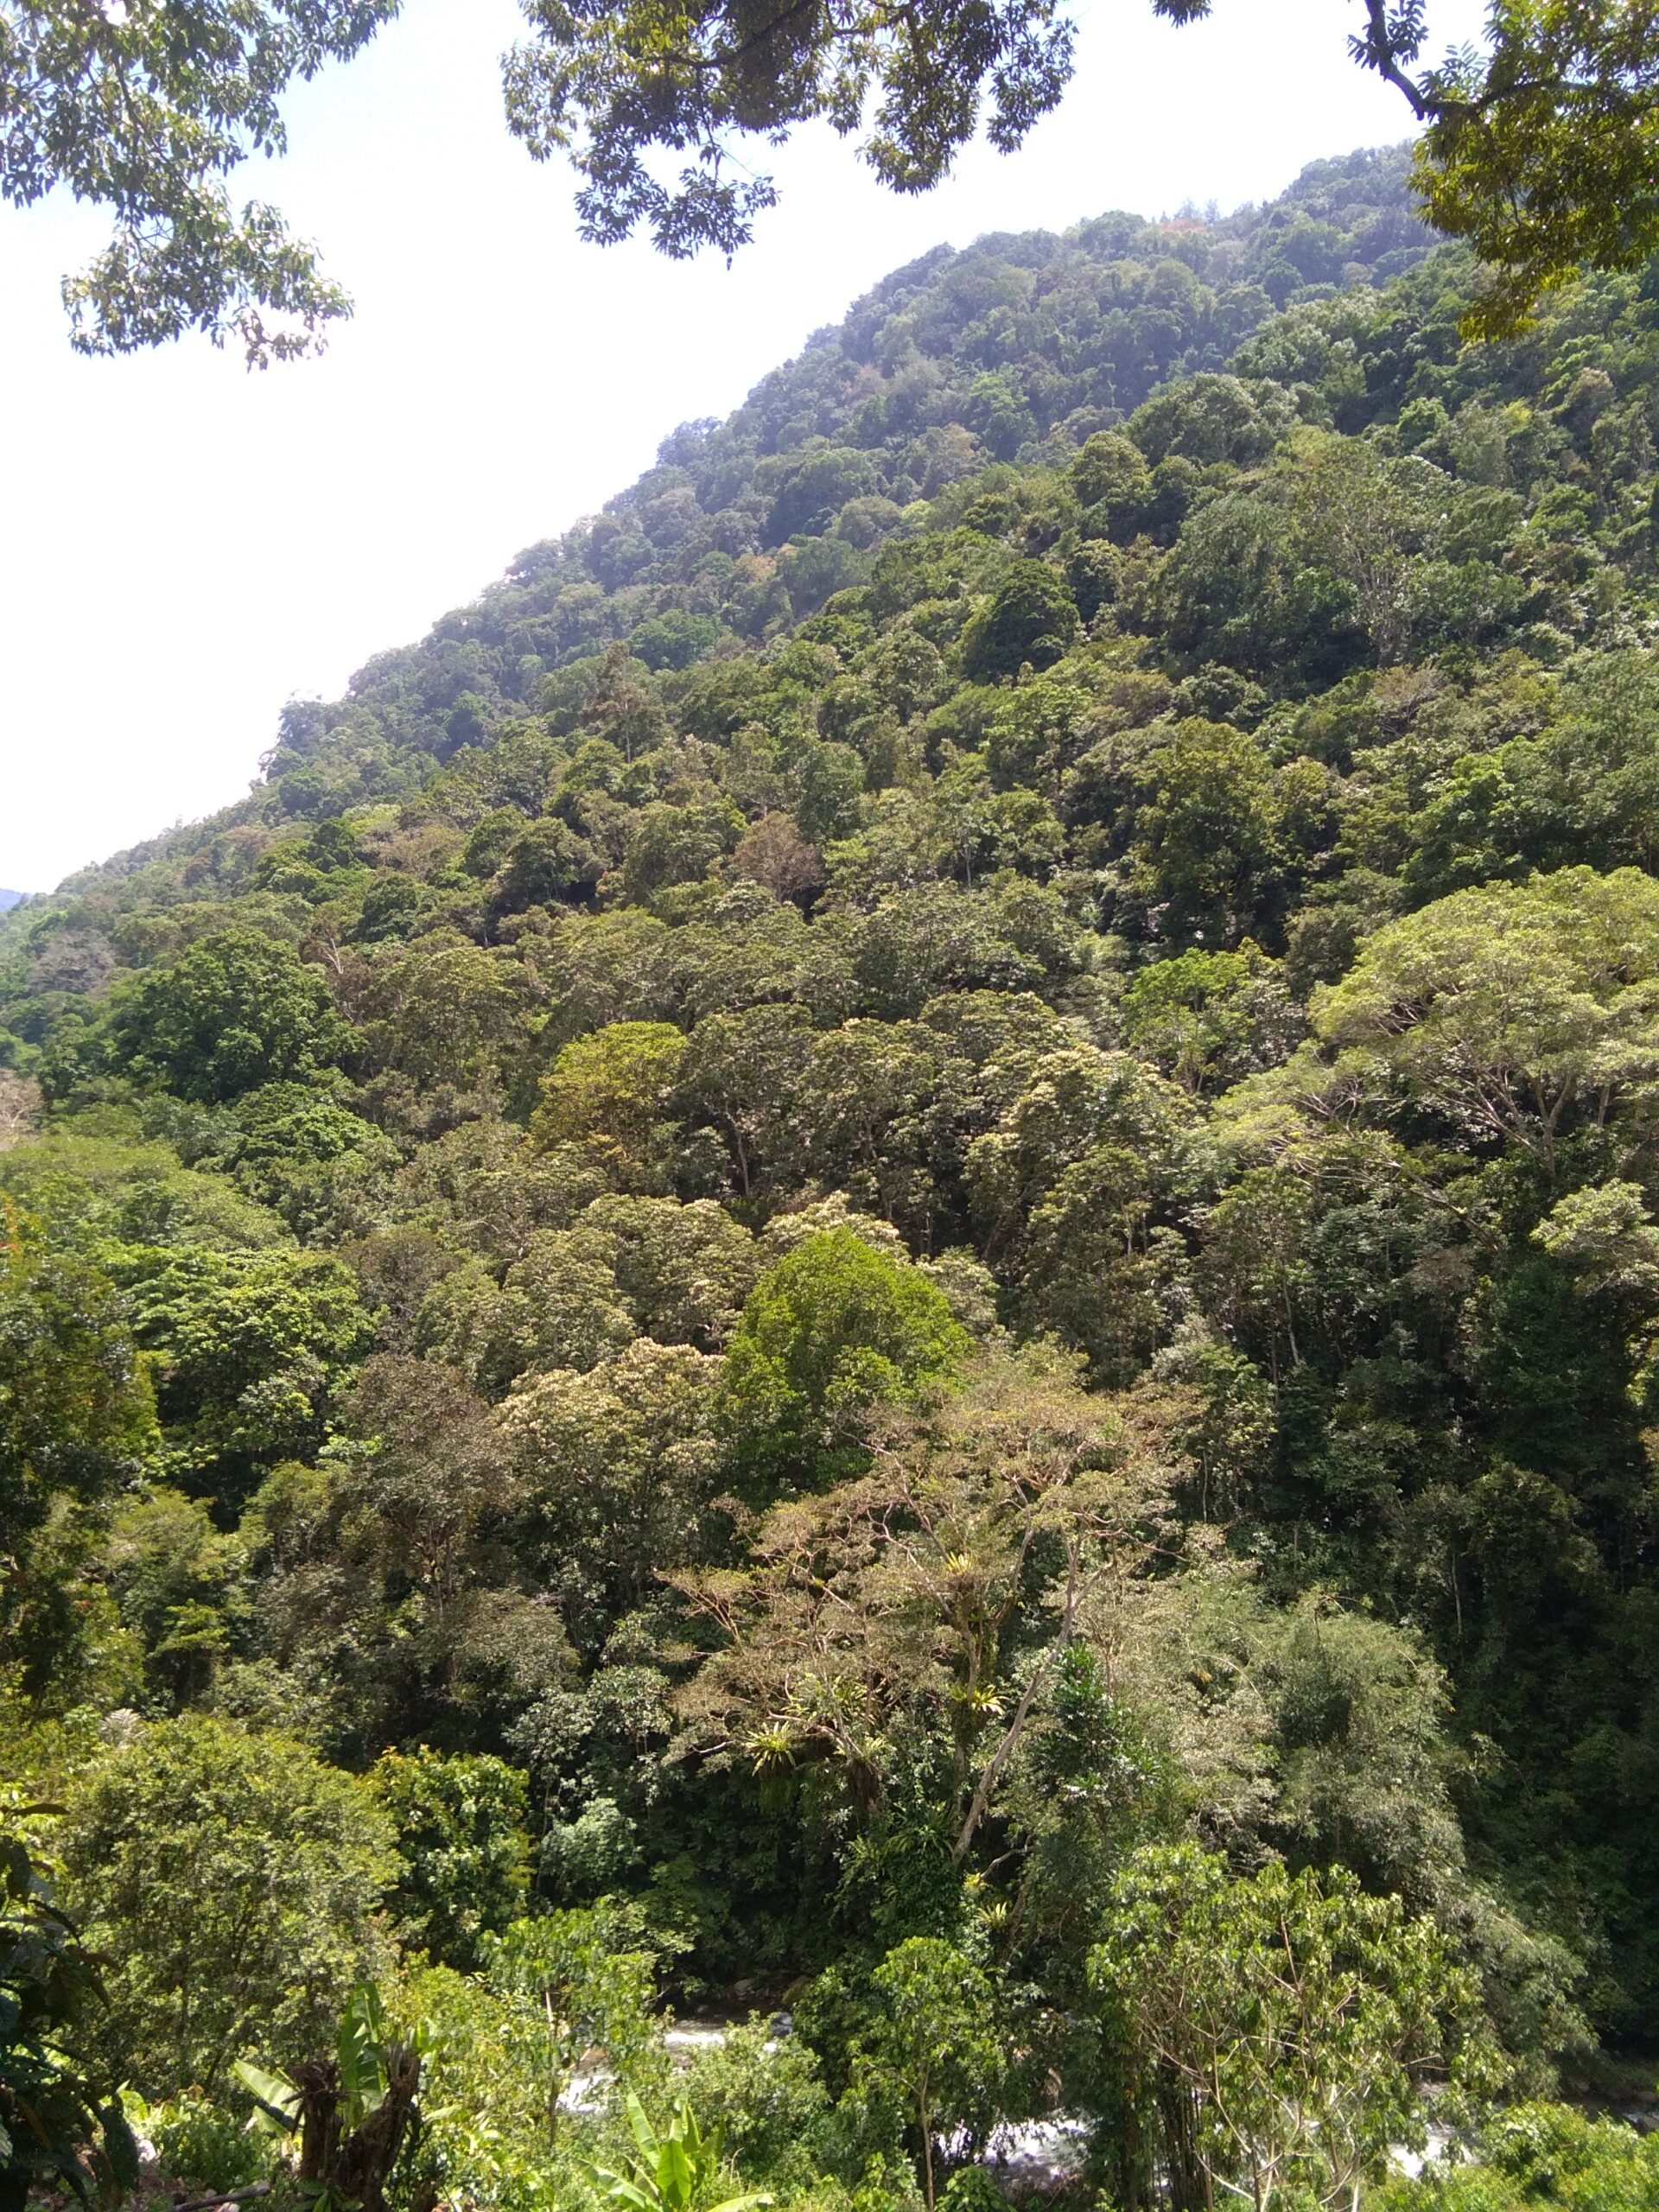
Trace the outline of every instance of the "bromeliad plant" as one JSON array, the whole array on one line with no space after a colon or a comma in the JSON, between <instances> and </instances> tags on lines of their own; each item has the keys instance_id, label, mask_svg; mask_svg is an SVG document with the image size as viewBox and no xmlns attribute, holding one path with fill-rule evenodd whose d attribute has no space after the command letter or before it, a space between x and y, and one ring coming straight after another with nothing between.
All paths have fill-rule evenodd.
<instances>
[{"instance_id":1,"label":"bromeliad plant","mask_svg":"<svg viewBox=\"0 0 1659 2212\"><path fill-rule=\"evenodd\" d=\"M708 2202L721 2176L721 2139L717 2130L703 2133L689 2103L682 2098L661 2134L652 2126L638 2096L630 2091L626 2101L627 2117L639 2152L625 2174L593 2164L586 2170L602 2196L628 2212L747 2212L774 2202L769 2194L751 2191Z\"/></svg>"}]
</instances>

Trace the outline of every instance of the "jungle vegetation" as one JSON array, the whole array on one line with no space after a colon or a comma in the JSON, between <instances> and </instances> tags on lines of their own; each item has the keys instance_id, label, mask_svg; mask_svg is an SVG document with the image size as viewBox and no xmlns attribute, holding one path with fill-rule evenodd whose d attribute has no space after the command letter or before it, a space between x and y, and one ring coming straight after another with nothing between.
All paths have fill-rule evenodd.
<instances>
[{"instance_id":1,"label":"jungle vegetation","mask_svg":"<svg viewBox=\"0 0 1659 2212\"><path fill-rule=\"evenodd\" d=\"M0 2203L72 2185L121 2197L137 2173L344 2204L698 2211L758 2199L830 2212L995 2212L997 2130L1058 2113L1076 2124L1077 2203L1471 2211L1659 2201L1659 2168L1630 2132L1541 2100L1640 2068L1659 2000L1659 283L1613 273L1552 290L1532 329L1486 346L1461 336L1480 272L1414 215L1399 155L1315 168L1267 211L986 239L901 269L721 422L683 424L642 480L329 702L293 701L251 796L0 918L0 1749L10 1795L0 1874ZM1484 2130L1472 2165L1389 2178L1431 2115ZM720 2001L741 2024L677 2069L664 2015Z\"/></svg>"}]
</instances>

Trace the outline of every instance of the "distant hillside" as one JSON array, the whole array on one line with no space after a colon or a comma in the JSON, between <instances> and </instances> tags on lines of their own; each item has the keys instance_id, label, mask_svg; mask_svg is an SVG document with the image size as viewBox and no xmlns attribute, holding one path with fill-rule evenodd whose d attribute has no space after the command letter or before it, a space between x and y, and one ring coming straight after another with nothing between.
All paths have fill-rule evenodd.
<instances>
[{"instance_id":1,"label":"distant hillside","mask_svg":"<svg viewBox=\"0 0 1659 2212\"><path fill-rule=\"evenodd\" d=\"M1172 379L1223 368L1284 309L1300 315L1349 289L1381 285L1419 264L1435 245L1409 200L1404 148L1360 152L1311 165L1278 200L1219 217L1185 212L1164 222L1120 211L1093 217L1066 232L988 234L961 251L943 245L893 273L759 385L730 418L684 423L662 442L658 467L561 538L527 548L475 605L442 617L424 642L380 652L353 677L346 699L289 703L264 791L215 819L326 816L370 798L406 794L459 747L538 704L546 679L617 640L660 671L776 638L863 575L876 551L938 498L991 466L1063 457ZM70 880L78 886L130 876L159 855L195 849L200 829L163 834Z\"/></svg>"},{"instance_id":2,"label":"distant hillside","mask_svg":"<svg viewBox=\"0 0 1659 2212\"><path fill-rule=\"evenodd\" d=\"M1435 243L1408 200L1406 150L1397 148L1313 164L1278 201L1217 219L1185 213L1166 222L1109 212L1064 232L990 233L960 251L943 245L892 274L758 385L730 418L684 423L661 443L658 464L592 522L524 550L476 606L443 618L423 645L382 652L356 674L346 701L290 710L270 772L293 812L333 809L342 770L360 779L362 796L399 772L378 752L386 737L443 759L499 717L535 705L548 675L620 639L657 669L677 669L737 638L765 641L863 578L873 554L921 505L996 462L1026 465L1073 451L1090 434L1118 423L1169 379L1224 368L1278 314L1384 282L1421 262ZM314 758L324 732L339 732L327 768Z\"/></svg>"},{"instance_id":3,"label":"distant hillside","mask_svg":"<svg viewBox=\"0 0 1659 2212\"><path fill-rule=\"evenodd\" d=\"M0 912L7 911L16 905L29 894L0 888Z\"/></svg>"}]
</instances>

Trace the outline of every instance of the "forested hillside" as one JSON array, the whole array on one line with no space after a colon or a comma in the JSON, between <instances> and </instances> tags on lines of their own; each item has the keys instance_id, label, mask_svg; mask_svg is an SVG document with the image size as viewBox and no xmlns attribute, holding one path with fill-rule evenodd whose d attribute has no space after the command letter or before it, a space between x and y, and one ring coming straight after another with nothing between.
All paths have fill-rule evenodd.
<instances>
[{"instance_id":1,"label":"forested hillside","mask_svg":"<svg viewBox=\"0 0 1659 2212\"><path fill-rule=\"evenodd\" d=\"M743 2187L829 2212L994 2211L995 2129L1054 2113L1077 2123L1082 2202L1351 2206L1439 2084L1446 2112L1599 2079L1651 2050L1659 1986L1659 280L1600 277L1555 293L1518 340L1464 345L1475 265L1410 214L1398 156L1321 164L1268 210L986 239L898 271L721 423L683 424L640 482L327 703L294 702L251 798L0 920L0 1662L18 1828L103 1966L108 2004L61 1998L89 2100L120 2083L167 2172L217 2190L269 2176L284 2072L343 2043L333 2095L364 2142L418 2044L429 2116L335 2197L392 2202L692 2212ZM1619 2202L1659 2202L1659 2164L1586 2123L1537 2112L1502 2124L1473 2182L1388 2186L1494 2212L1616 2171ZM761 2013L676 2079L659 2034L663 2003ZM60 2126L120 2167L119 2126L79 2107Z\"/></svg>"}]
</instances>

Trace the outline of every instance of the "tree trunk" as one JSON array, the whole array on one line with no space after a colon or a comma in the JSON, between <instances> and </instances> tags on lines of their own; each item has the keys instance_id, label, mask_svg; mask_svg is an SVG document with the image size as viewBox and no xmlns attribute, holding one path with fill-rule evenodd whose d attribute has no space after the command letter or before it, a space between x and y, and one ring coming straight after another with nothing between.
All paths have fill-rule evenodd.
<instances>
[{"instance_id":1,"label":"tree trunk","mask_svg":"<svg viewBox=\"0 0 1659 2212\"><path fill-rule=\"evenodd\" d=\"M385 2212L385 2190L410 2126L422 2069L421 2058L410 2045L394 2044L387 2055L387 2088L379 2104L349 2133L342 2132L339 2069L333 2060L313 2061L296 2069L292 2077L301 2096L301 2146L298 2180L327 2190L332 2198L359 2207L360 2212Z\"/></svg>"}]
</instances>

